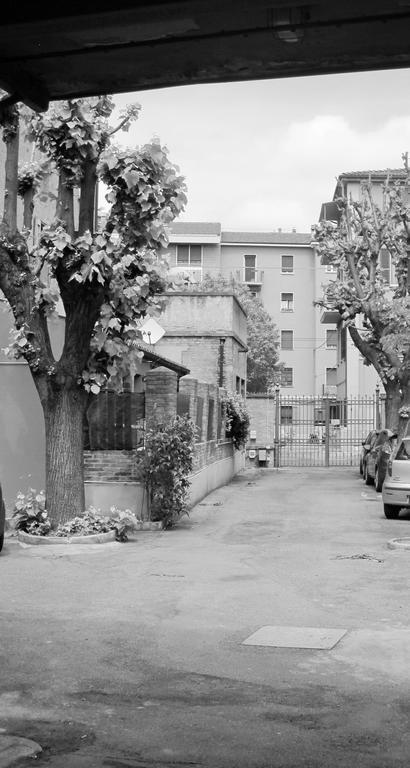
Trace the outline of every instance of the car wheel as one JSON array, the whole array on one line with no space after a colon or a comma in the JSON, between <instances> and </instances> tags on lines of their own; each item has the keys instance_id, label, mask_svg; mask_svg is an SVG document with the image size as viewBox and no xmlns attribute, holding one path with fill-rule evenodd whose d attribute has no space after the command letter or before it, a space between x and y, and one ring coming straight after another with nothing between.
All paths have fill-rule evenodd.
<instances>
[{"instance_id":1,"label":"car wheel","mask_svg":"<svg viewBox=\"0 0 410 768\"><path fill-rule=\"evenodd\" d=\"M384 513L386 518L389 519L396 519L398 516L400 511L400 507L395 505L385 504L384 505Z\"/></svg>"},{"instance_id":2,"label":"car wheel","mask_svg":"<svg viewBox=\"0 0 410 768\"><path fill-rule=\"evenodd\" d=\"M379 467L377 467L375 473L375 478L374 480L375 484L375 488L377 492L381 492L382 490L383 482L383 478L380 476Z\"/></svg>"},{"instance_id":3,"label":"car wheel","mask_svg":"<svg viewBox=\"0 0 410 768\"><path fill-rule=\"evenodd\" d=\"M0 535L0 553L2 549L3 548L4 540L4 533Z\"/></svg>"},{"instance_id":4,"label":"car wheel","mask_svg":"<svg viewBox=\"0 0 410 768\"><path fill-rule=\"evenodd\" d=\"M374 481L373 478L369 475L367 463L364 469L364 476L365 484L368 485L372 485Z\"/></svg>"}]
</instances>

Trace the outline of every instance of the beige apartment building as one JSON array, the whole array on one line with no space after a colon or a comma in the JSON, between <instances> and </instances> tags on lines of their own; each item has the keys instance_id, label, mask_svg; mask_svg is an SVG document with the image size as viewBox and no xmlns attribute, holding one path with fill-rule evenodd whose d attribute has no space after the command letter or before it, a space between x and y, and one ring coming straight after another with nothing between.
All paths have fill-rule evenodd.
<instances>
[{"instance_id":1,"label":"beige apartment building","mask_svg":"<svg viewBox=\"0 0 410 768\"><path fill-rule=\"evenodd\" d=\"M222 229L220 223L206 223L175 222L169 229L169 245L167 251L172 272L185 275L191 280L199 281L207 274L232 278L247 285L255 296L259 297L276 324L280 334L280 360L284 365L281 385L282 395L321 395L325 393L334 394L336 382L336 324L324 326L320 321L320 310L313 304L321 295L321 285L336 276L331 267L321 264L310 244L311 235L306 233L274 231L256 232L227 231ZM187 328L191 320L187 316L186 320Z\"/></svg>"},{"instance_id":2,"label":"beige apartment building","mask_svg":"<svg viewBox=\"0 0 410 768\"><path fill-rule=\"evenodd\" d=\"M337 396L339 400L347 397L372 396L378 386L383 392L383 385L374 368L366 364L363 357L353 343L347 330L342 324L339 314L333 311L324 311L321 316L321 322L328 328L337 328L336 339L337 349L336 376ZM371 183L372 196L377 206L382 207L383 203L383 186L388 178L393 182L404 182L407 175L405 169L386 169L384 170L370 170L347 172L343 173L338 177L332 201L322 204L320 215L320 220L328 220L339 221L340 215L336 202L338 197L350 197L355 201L359 201L363 198L364 192L363 183ZM381 267L386 283L392 287L397 285L394 270L392 266L390 255L387 250L381 254ZM361 319L356 317L356 325L360 330L361 324ZM326 267L325 263L321 266Z\"/></svg>"}]
</instances>

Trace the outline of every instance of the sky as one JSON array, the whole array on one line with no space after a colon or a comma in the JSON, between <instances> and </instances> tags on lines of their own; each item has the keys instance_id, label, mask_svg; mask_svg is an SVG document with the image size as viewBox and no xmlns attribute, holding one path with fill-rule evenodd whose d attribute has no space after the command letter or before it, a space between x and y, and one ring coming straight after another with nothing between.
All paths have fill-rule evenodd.
<instances>
[{"instance_id":1,"label":"sky","mask_svg":"<svg viewBox=\"0 0 410 768\"><path fill-rule=\"evenodd\" d=\"M410 150L410 69L283 79L186 86L118 95L114 99L119 111L127 103L139 102L142 108L139 118L129 131L118 135L118 142L126 146L142 145L156 135L168 149L170 160L178 166L187 183L188 203L179 221L220 221L224 229L267 231L277 230L307 232L318 219L321 203L332 199L337 175L346 171L402 167L402 152Z\"/></svg>"}]
</instances>

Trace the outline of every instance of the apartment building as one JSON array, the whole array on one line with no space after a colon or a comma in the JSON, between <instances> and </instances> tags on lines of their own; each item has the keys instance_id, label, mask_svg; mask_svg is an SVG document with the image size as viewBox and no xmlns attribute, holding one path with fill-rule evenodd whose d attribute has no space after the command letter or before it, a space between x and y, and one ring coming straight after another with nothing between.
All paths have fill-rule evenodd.
<instances>
[{"instance_id":1,"label":"apartment building","mask_svg":"<svg viewBox=\"0 0 410 768\"><path fill-rule=\"evenodd\" d=\"M337 399L342 399L348 396L373 395L377 386L383 391L383 385L374 368L366 364L364 358L353 343L347 330L343 325L337 312L324 310L321 315L321 321L328 329L336 327L336 345L337 349L336 372ZM377 206L383 208L383 188L388 178L392 182L405 183L407 174L404 168L400 169L370 170L347 172L343 173L338 177L332 201L321 204L320 220L330 220L338 222L340 218L340 212L337 206L336 199L342 197L351 197L352 200L360 202L365 192L364 184L371 184L372 197ZM386 250L380 254L380 265L386 283L392 287L397 283L389 252ZM360 330L362 322L361 318L357 316L356 325ZM322 266L326 266L324 257Z\"/></svg>"},{"instance_id":2,"label":"apartment building","mask_svg":"<svg viewBox=\"0 0 410 768\"><path fill-rule=\"evenodd\" d=\"M214 276L221 275L247 285L253 294L261 299L264 306L272 317L280 332L280 360L284 365L281 384L282 392L289 395L333 393L336 382L336 324L324 327L320 320L320 312L313 304L321 295L321 285L336 276L329 265L321 265L310 244L311 237L310 233L286 232L247 232L222 230L220 223L195 222L175 222L169 229L169 245L167 251L170 262L171 271L199 281L207 274Z\"/></svg>"}]
</instances>

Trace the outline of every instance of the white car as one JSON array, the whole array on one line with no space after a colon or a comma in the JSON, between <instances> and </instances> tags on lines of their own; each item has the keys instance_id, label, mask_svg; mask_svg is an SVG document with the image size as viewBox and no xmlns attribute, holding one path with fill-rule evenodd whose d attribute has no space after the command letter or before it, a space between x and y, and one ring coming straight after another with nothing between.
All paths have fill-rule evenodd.
<instances>
[{"instance_id":1,"label":"white car","mask_svg":"<svg viewBox=\"0 0 410 768\"><path fill-rule=\"evenodd\" d=\"M385 517L389 519L397 518L401 508L410 508L410 437L405 437L398 443L397 447L387 465L387 471L382 490L382 497Z\"/></svg>"}]
</instances>

